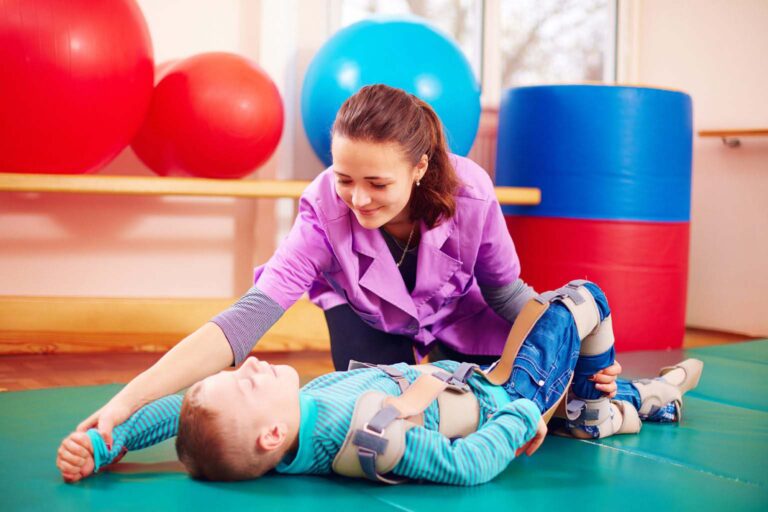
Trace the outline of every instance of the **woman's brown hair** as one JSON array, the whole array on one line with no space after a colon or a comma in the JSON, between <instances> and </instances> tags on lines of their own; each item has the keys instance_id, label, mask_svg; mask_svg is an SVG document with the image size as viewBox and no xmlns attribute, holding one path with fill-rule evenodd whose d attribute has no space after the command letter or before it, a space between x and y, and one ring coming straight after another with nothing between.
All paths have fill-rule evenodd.
<instances>
[{"instance_id":1,"label":"woman's brown hair","mask_svg":"<svg viewBox=\"0 0 768 512\"><path fill-rule=\"evenodd\" d=\"M368 142L397 143L410 163L415 166L423 155L427 155L429 162L427 172L420 181L420 186L414 187L410 201L410 220L423 220L430 229L454 216L456 207L455 194L460 183L450 159L441 121L433 109L424 101L402 90L381 84L364 87L345 101L337 114L331 134Z\"/></svg>"}]
</instances>

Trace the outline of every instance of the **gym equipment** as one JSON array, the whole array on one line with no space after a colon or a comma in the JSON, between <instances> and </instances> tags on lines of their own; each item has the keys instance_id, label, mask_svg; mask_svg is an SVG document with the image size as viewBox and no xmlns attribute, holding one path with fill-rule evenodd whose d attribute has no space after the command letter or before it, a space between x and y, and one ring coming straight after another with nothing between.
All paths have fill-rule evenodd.
<instances>
[{"instance_id":1,"label":"gym equipment","mask_svg":"<svg viewBox=\"0 0 768 512\"><path fill-rule=\"evenodd\" d=\"M0 67L3 71L0 81L0 171L5 172L29 173L78 174L93 172L106 165L126 147L141 125L150 103L153 83L153 56L150 36L141 11L133 0L114 0L104 1L74 0L63 2L59 0L7 0L0 5Z\"/></svg>"},{"instance_id":2,"label":"gym equipment","mask_svg":"<svg viewBox=\"0 0 768 512\"><path fill-rule=\"evenodd\" d=\"M417 96L431 105L443 122L450 151L465 156L471 148L478 128L480 112L480 87L469 63L460 48L446 35L419 18L375 17L351 25L339 31L326 42L314 57L307 70L302 87L301 110L305 132L316 155L327 165L331 165L330 142L330 131L337 112L345 100L364 86L379 83L402 89Z\"/></svg>"},{"instance_id":3,"label":"gym equipment","mask_svg":"<svg viewBox=\"0 0 768 512\"><path fill-rule=\"evenodd\" d=\"M282 102L279 91L268 75L257 65L238 55L220 52L197 55L180 61L170 66L155 88L150 109L144 124L131 145L136 154L148 167L161 176L189 176L232 179L241 178L251 173L274 153L281 136L284 118Z\"/></svg>"}]
</instances>

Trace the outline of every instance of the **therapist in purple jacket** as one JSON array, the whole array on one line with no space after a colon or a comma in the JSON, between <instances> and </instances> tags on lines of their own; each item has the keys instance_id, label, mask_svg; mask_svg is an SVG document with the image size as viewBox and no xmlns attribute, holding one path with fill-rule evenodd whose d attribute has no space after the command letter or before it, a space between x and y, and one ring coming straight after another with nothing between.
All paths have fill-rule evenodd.
<instances>
[{"instance_id":1,"label":"therapist in purple jacket","mask_svg":"<svg viewBox=\"0 0 768 512\"><path fill-rule=\"evenodd\" d=\"M149 369L137 376L105 406L80 424L78 430L97 427L107 443L111 443L111 430L147 402L180 390L205 377L244 360L260 337L305 293L324 310L330 334L332 358L336 369L346 369L350 359L383 364L405 361L412 364L425 356L488 364L499 356L518 311L536 293L520 279L520 264L488 174L474 162L448 152L440 120L429 105L406 92L383 85L364 87L341 106L332 129L333 165L315 179L301 197L298 215L290 233L267 263L256 269L253 287L238 302L180 342ZM611 381L606 390L616 388Z\"/></svg>"}]
</instances>

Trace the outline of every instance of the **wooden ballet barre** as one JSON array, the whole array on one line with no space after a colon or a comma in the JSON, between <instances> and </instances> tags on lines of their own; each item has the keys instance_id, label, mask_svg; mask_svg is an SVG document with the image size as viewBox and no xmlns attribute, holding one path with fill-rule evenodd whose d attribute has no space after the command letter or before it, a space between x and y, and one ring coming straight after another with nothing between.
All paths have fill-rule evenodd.
<instances>
[{"instance_id":1,"label":"wooden ballet barre","mask_svg":"<svg viewBox=\"0 0 768 512\"><path fill-rule=\"evenodd\" d=\"M703 130L698 132L699 137L719 137L725 145L732 148L739 147L741 144L740 137L755 137L768 136L768 129L761 128L759 129L745 129L723 130Z\"/></svg>"},{"instance_id":2,"label":"wooden ballet barre","mask_svg":"<svg viewBox=\"0 0 768 512\"><path fill-rule=\"evenodd\" d=\"M222 180L197 178L145 177L123 176L64 175L0 173L0 191L23 192L49 192L99 194L209 196L255 198L289 198L298 199L310 182L290 180ZM536 205L541 203L541 192L538 188L522 187L495 187L496 195L501 204Z\"/></svg>"}]
</instances>

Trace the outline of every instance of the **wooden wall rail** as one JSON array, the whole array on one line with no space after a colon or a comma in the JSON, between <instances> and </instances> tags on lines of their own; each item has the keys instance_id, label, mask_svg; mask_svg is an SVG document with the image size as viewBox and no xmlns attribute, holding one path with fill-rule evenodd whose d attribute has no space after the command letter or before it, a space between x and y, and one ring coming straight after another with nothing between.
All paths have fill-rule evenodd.
<instances>
[{"instance_id":1,"label":"wooden wall rail","mask_svg":"<svg viewBox=\"0 0 768 512\"><path fill-rule=\"evenodd\" d=\"M0 355L40 353L165 351L232 303L237 299L198 299L39 297L0 296ZM298 198L310 182L269 180L215 180L211 179L114 176L25 174L0 173L0 191L136 195L217 196L251 198ZM324 350L329 349L329 338L322 311L306 300L301 300L284 315L259 343L257 349L265 351ZM535 205L541 202L541 191L535 188L497 187L496 194L501 204Z\"/></svg>"},{"instance_id":2,"label":"wooden wall rail","mask_svg":"<svg viewBox=\"0 0 768 512\"><path fill-rule=\"evenodd\" d=\"M151 298L141 299L46 297L0 297L0 355L88 352L165 352L187 335L233 303L237 299L163 299ZM257 350L264 351L329 350L329 336L322 311L306 299L302 299L289 309L259 342Z\"/></svg>"},{"instance_id":3,"label":"wooden wall rail","mask_svg":"<svg viewBox=\"0 0 768 512\"><path fill-rule=\"evenodd\" d=\"M267 180L221 180L197 178L143 177L121 176L73 175L28 174L0 173L0 191L80 193L95 194L215 196L261 198L299 198L309 181ZM541 194L539 188L515 187L496 187L496 194L501 204L535 205L541 202Z\"/></svg>"},{"instance_id":4,"label":"wooden wall rail","mask_svg":"<svg viewBox=\"0 0 768 512\"><path fill-rule=\"evenodd\" d=\"M718 130L702 130L697 133L701 137L719 137L725 145L732 148L736 148L741 146L741 137L764 137L768 136L768 128L755 128L753 129L740 129Z\"/></svg>"}]
</instances>

